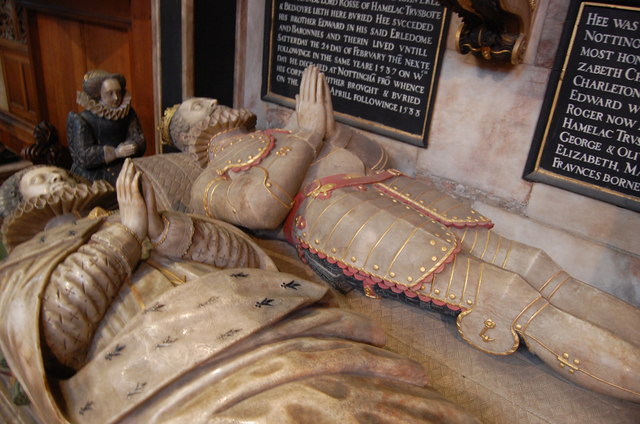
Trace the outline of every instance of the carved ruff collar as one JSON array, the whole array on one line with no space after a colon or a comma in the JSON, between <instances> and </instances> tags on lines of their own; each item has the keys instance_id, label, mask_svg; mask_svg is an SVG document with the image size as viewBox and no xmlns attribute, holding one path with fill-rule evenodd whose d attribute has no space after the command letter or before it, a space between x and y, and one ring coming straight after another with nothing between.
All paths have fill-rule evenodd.
<instances>
[{"instance_id":1,"label":"carved ruff collar","mask_svg":"<svg viewBox=\"0 0 640 424\"><path fill-rule=\"evenodd\" d=\"M19 205L12 214L5 219L2 227L3 241L8 252L20 244L32 238L44 229L49 221L55 217L70 213L78 216L87 212L95 206L108 206L104 204L115 202L115 192L112 186L104 180L94 181L91 185L80 183L73 187L64 187L61 192L35 197Z\"/></svg>"},{"instance_id":2,"label":"carved ruff collar","mask_svg":"<svg viewBox=\"0 0 640 424\"><path fill-rule=\"evenodd\" d=\"M127 116L131 107L131 96L128 92L125 95L121 105L116 108L109 107L93 99L83 91L77 91L77 102L80 106L98 116L110 120L120 120Z\"/></svg>"}]
</instances>

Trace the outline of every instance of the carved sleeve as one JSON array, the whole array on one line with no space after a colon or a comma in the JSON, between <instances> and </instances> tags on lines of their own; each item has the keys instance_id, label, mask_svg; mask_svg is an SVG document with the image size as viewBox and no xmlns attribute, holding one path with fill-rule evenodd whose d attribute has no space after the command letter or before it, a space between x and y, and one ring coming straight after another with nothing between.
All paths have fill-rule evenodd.
<instances>
[{"instance_id":1,"label":"carved sleeve","mask_svg":"<svg viewBox=\"0 0 640 424\"><path fill-rule=\"evenodd\" d=\"M234 268L243 267L258 268L260 264L259 256L252 244L248 242L245 238L230 230L209 220L202 220L181 214L165 212L163 216L165 227L163 234L155 242L156 250L163 255L175 259L184 259L212 265L218 268Z\"/></svg>"},{"instance_id":2,"label":"carved sleeve","mask_svg":"<svg viewBox=\"0 0 640 424\"><path fill-rule=\"evenodd\" d=\"M42 327L45 340L51 352L59 363L77 370L82 367L95 330L126 278L131 275L141 255L141 247L131 234L120 224L113 224L104 227L93 235L90 240L56 267L45 290L42 306Z\"/></svg>"},{"instance_id":3,"label":"carved sleeve","mask_svg":"<svg viewBox=\"0 0 640 424\"><path fill-rule=\"evenodd\" d=\"M259 164L238 172L230 171L222 173L215 163L211 163L193 184L191 204L194 210L207 216L252 229L275 229L283 222L291 207L293 199L299 190L308 168L315 157L321 142L320 137L309 131L302 130L289 134L278 134L276 144L266 158Z\"/></svg>"},{"instance_id":4,"label":"carved sleeve","mask_svg":"<svg viewBox=\"0 0 640 424\"><path fill-rule=\"evenodd\" d=\"M88 169L105 166L105 156L104 147L99 145L89 124L77 113L70 112L67 119L67 135L70 152L74 163L81 168Z\"/></svg>"},{"instance_id":5,"label":"carved sleeve","mask_svg":"<svg viewBox=\"0 0 640 424\"><path fill-rule=\"evenodd\" d=\"M146 149L146 141L141 127L136 113L132 108L130 111L130 121L127 133L127 141L135 143L137 147L135 156L143 156Z\"/></svg>"}]
</instances>

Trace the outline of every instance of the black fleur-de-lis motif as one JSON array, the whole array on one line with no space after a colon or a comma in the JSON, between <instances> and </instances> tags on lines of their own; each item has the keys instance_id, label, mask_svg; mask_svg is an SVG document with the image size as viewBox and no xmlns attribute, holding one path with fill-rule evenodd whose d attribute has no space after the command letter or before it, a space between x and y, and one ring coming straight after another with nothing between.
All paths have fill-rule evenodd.
<instances>
[{"instance_id":1,"label":"black fleur-de-lis motif","mask_svg":"<svg viewBox=\"0 0 640 424\"><path fill-rule=\"evenodd\" d=\"M293 280L289 282L283 282L281 285L282 288L289 289L297 290L301 285L300 283L295 282L295 280Z\"/></svg>"},{"instance_id":2,"label":"black fleur-de-lis motif","mask_svg":"<svg viewBox=\"0 0 640 424\"><path fill-rule=\"evenodd\" d=\"M243 272L237 272L239 273L235 273L231 274L231 277L236 278L245 278L249 276L249 275Z\"/></svg>"},{"instance_id":3,"label":"black fleur-de-lis motif","mask_svg":"<svg viewBox=\"0 0 640 424\"><path fill-rule=\"evenodd\" d=\"M132 391L127 394L127 398L129 399L134 396L140 394L144 389L147 383L145 382L141 383L137 383L136 387Z\"/></svg>"},{"instance_id":4,"label":"black fleur-de-lis motif","mask_svg":"<svg viewBox=\"0 0 640 424\"><path fill-rule=\"evenodd\" d=\"M168 347L172 344L177 341L177 339L173 339L171 336L167 336L161 343L156 344L156 349L165 348L163 347Z\"/></svg>"},{"instance_id":5,"label":"black fleur-de-lis motif","mask_svg":"<svg viewBox=\"0 0 640 424\"><path fill-rule=\"evenodd\" d=\"M261 301L256 302L254 306L258 308L262 308L263 306L267 306L271 307L273 306L272 303L274 300L274 299L269 298L265 298Z\"/></svg>"},{"instance_id":6,"label":"black fleur-de-lis motif","mask_svg":"<svg viewBox=\"0 0 640 424\"><path fill-rule=\"evenodd\" d=\"M163 304L157 303L152 306L148 308L143 311L143 314L146 314L152 312L162 312L165 305Z\"/></svg>"},{"instance_id":7,"label":"black fleur-de-lis motif","mask_svg":"<svg viewBox=\"0 0 640 424\"><path fill-rule=\"evenodd\" d=\"M202 303L198 304L198 308L202 308L203 307L208 306L214 303L218 300L218 296L211 296L208 300Z\"/></svg>"},{"instance_id":8,"label":"black fleur-de-lis motif","mask_svg":"<svg viewBox=\"0 0 640 424\"><path fill-rule=\"evenodd\" d=\"M46 237L45 236L41 236L39 240L40 243L44 243L46 241Z\"/></svg>"},{"instance_id":9,"label":"black fleur-de-lis motif","mask_svg":"<svg viewBox=\"0 0 640 424\"><path fill-rule=\"evenodd\" d=\"M78 233L74 230L70 230L68 233L69 236L74 236Z\"/></svg>"},{"instance_id":10,"label":"black fleur-de-lis motif","mask_svg":"<svg viewBox=\"0 0 640 424\"><path fill-rule=\"evenodd\" d=\"M89 411L93 409L93 403L94 402L90 401L83 406L79 409L79 414L84 416L85 412Z\"/></svg>"},{"instance_id":11,"label":"black fleur-de-lis motif","mask_svg":"<svg viewBox=\"0 0 640 424\"><path fill-rule=\"evenodd\" d=\"M219 340L223 340L227 338L231 337L242 331L241 329L232 329L217 337Z\"/></svg>"},{"instance_id":12,"label":"black fleur-de-lis motif","mask_svg":"<svg viewBox=\"0 0 640 424\"><path fill-rule=\"evenodd\" d=\"M125 349L126 345L122 345L118 344L113 351L108 353L105 357L106 360L112 360L114 357L121 356L123 350Z\"/></svg>"}]
</instances>

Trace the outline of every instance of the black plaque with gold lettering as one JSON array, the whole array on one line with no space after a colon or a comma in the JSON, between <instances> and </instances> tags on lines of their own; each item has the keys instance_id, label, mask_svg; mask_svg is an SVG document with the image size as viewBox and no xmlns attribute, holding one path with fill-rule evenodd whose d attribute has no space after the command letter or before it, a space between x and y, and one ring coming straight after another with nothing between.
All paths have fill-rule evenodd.
<instances>
[{"instance_id":1,"label":"black plaque with gold lettering","mask_svg":"<svg viewBox=\"0 0 640 424\"><path fill-rule=\"evenodd\" d=\"M325 74L330 85L337 119L346 123L420 146L426 146L428 131L448 25L448 12L435 0L374 1L366 0L268 0L265 12L265 37L262 96L266 99L292 108L302 72L310 63L318 66Z\"/></svg>"},{"instance_id":2,"label":"black plaque with gold lettering","mask_svg":"<svg viewBox=\"0 0 640 424\"><path fill-rule=\"evenodd\" d=\"M572 0L562 40L550 79L524 176L527 179L557 186L640 212L640 6L637 1L593 2Z\"/></svg>"}]
</instances>

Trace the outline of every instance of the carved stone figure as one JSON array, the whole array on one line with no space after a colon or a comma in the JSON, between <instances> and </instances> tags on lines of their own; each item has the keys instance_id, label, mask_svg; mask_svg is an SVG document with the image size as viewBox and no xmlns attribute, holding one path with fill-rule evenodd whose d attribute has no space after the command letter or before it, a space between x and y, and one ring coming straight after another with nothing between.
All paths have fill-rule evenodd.
<instances>
[{"instance_id":1,"label":"carved stone figure","mask_svg":"<svg viewBox=\"0 0 640 424\"><path fill-rule=\"evenodd\" d=\"M72 162L69 150L60 144L57 131L53 125L46 121L41 121L35 126L33 134L35 142L23 148L19 155L34 164L39 164L56 166L67 169L71 168Z\"/></svg>"},{"instance_id":2,"label":"carved stone figure","mask_svg":"<svg viewBox=\"0 0 640 424\"><path fill-rule=\"evenodd\" d=\"M126 79L120 74L113 74L103 70L91 70L84 75L83 90L77 93L77 103L85 109L81 113L70 112L67 119L67 138L73 162L72 172L91 180L104 179L115 185L124 158L142 156L146 148L146 142L136 114L131 105L131 96L126 90Z\"/></svg>"},{"instance_id":3,"label":"carved stone figure","mask_svg":"<svg viewBox=\"0 0 640 424\"><path fill-rule=\"evenodd\" d=\"M444 6L457 13L462 19L462 23L456 32L456 48L459 53L464 54L470 53L486 60L496 60L510 63L514 65L520 64L523 60L531 27L537 4L537 0L477 0L470 1L454 0L437 0Z\"/></svg>"},{"instance_id":4,"label":"carved stone figure","mask_svg":"<svg viewBox=\"0 0 640 424\"><path fill-rule=\"evenodd\" d=\"M358 147L366 144L362 137L334 122L329 89L322 74L313 66L304 72L295 114L285 130L249 131L241 125L221 131L215 105L209 101L212 110L203 107L198 120L192 112L188 117L191 126L173 126L194 104L207 102L206 98L184 101L167 120L171 137L204 168L192 184L190 203L195 212L255 230L283 227L287 237L317 273L340 288L355 286L371 297L388 296L419 306L457 316L458 333L470 344L487 353L506 356L517 349L521 341L552 368L575 383L612 396L640 401L640 310L568 275L542 251L497 235L490 220L471 209L468 205L434 190L424 183L393 170L383 170L385 157L377 145L369 140L369 156L361 155L364 150L350 144L358 138Z\"/></svg>"},{"instance_id":5,"label":"carved stone figure","mask_svg":"<svg viewBox=\"0 0 640 424\"><path fill-rule=\"evenodd\" d=\"M18 378L43 423L163 422L190 423L239 422L387 422L392 421L464 423L478 422L424 386L425 373L417 363L376 347L384 344L385 335L365 319L335 306L326 287L275 271L273 263L249 238L229 224L174 212L157 213L153 191L128 159L117 182L118 214L95 208L83 219L84 212L112 190L108 184L96 181L89 185L71 178L65 171L50 167L31 168L3 186L0 194L20 193L21 201L5 221L3 233L15 234L11 227L24 225L31 215L44 230L19 243L10 243L11 254L0 266L0 346L14 375Z\"/></svg>"}]
</instances>

